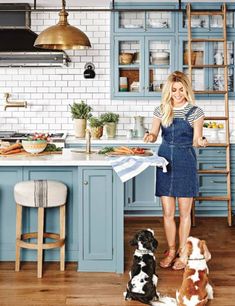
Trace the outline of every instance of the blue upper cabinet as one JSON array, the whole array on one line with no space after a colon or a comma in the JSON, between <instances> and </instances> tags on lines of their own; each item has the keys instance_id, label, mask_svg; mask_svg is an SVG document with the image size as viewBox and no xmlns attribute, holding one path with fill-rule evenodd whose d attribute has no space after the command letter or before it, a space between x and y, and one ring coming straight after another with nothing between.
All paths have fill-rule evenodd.
<instances>
[{"instance_id":1,"label":"blue upper cabinet","mask_svg":"<svg viewBox=\"0 0 235 306\"><path fill-rule=\"evenodd\" d=\"M115 12L112 19L112 90L112 98L117 99L135 99L138 97L144 99L160 99L162 86L165 82L168 75L175 70L179 70L188 73L187 52L188 48L187 23L187 17L185 12L174 12L170 9L178 9L178 4L172 4L163 3L159 4L139 3L135 4L118 4L114 7L123 9L123 11ZM224 91L224 69L219 67L209 68L198 68L193 70L193 89L196 91ZM192 65L223 65L223 43L219 42L194 42L192 45ZM215 16L201 15L203 16L192 16L192 32L193 38L217 38L223 35L222 21L222 17L217 15ZM235 78L234 67L235 19L235 13L231 11L227 13L227 29L228 53L227 57L229 66L228 87L230 98L235 96L234 87ZM205 4L192 3L192 10L219 10L222 3L209 3ZM210 95L203 93L199 93L196 98L208 99L221 99L221 95ZM155 8L163 9L170 11L150 11ZM235 9L235 4L231 5L227 5L227 9ZM185 3L181 8L186 8Z\"/></svg>"},{"instance_id":2,"label":"blue upper cabinet","mask_svg":"<svg viewBox=\"0 0 235 306\"><path fill-rule=\"evenodd\" d=\"M175 13L164 11L161 12L151 11L151 8L174 9L175 5L165 5L161 6L157 5L140 4L134 6L141 11L128 11L130 8L133 9L133 2L132 5L123 5L120 7L128 10L126 11L121 11L113 14L113 27L112 52L113 76L112 74L113 87L112 94L113 98L125 98L129 99L138 97L145 98L153 98L160 97L161 93L161 88L170 72L174 70L175 61L174 57L175 35ZM147 5L149 11L143 11L140 9L145 9Z\"/></svg>"},{"instance_id":3,"label":"blue upper cabinet","mask_svg":"<svg viewBox=\"0 0 235 306\"><path fill-rule=\"evenodd\" d=\"M175 29L175 17L174 13L165 11L161 11L159 12L150 10L158 8L162 10L166 9L173 9L176 7L175 4L156 4L150 3L144 2L146 3L135 3L137 4L129 3L119 3L115 4L115 9L123 9L123 11L118 12L114 13L113 18L113 32L118 33L149 33L153 33L161 31L161 33L173 33ZM142 11L146 9L150 11Z\"/></svg>"},{"instance_id":4,"label":"blue upper cabinet","mask_svg":"<svg viewBox=\"0 0 235 306\"><path fill-rule=\"evenodd\" d=\"M222 33L223 29L223 23L222 16L214 16L203 15L199 16L191 16L191 23L192 33L208 34L217 33ZM221 10L222 3L205 3L191 3L192 10L200 10L204 11L215 10ZM187 32L188 22L186 12L182 12L184 13L179 13L179 32ZM227 12L227 32L229 33L234 31L235 27L235 17L234 12ZM229 6L227 2L227 8L231 9L235 8L235 4L229 4ZM182 9L186 9L186 3L182 3Z\"/></svg>"}]
</instances>

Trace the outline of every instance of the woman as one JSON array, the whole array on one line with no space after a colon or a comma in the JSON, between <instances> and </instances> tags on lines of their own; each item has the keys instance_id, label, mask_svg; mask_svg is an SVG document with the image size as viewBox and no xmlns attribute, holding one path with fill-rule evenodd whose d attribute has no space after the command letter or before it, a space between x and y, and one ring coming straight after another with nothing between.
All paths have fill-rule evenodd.
<instances>
[{"instance_id":1,"label":"woman","mask_svg":"<svg viewBox=\"0 0 235 306\"><path fill-rule=\"evenodd\" d=\"M191 224L191 210L193 198L198 195L198 188L197 165L195 152L193 146L206 146L207 142L202 135L204 116L202 109L194 105L194 96L190 82L186 75L180 71L175 71L168 77L167 81L162 90L162 101L160 106L155 109L151 132L144 135L144 142L155 142L161 128L162 136L162 143L159 148L158 155L166 158L169 162L167 174L160 169L157 169L156 189L156 196L160 196L163 208L164 226L166 236L169 250L165 252L165 256L160 262L161 267L166 268L171 266L175 270L179 270L185 267L184 263L180 259L181 251L185 244L190 232ZM176 197L178 200L179 214L180 218L179 231L179 247L177 252L176 248L176 224L174 218L176 206Z\"/></svg>"}]
</instances>

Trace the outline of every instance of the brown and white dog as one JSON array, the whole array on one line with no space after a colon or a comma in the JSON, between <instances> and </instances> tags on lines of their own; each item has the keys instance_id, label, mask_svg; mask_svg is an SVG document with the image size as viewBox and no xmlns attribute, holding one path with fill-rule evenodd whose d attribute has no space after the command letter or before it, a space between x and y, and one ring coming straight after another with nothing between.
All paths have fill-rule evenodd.
<instances>
[{"instance_id":1,"label":"brown and white dog","mask_svg":"<svg viewBox=\"0 0 235 306\"><path fill-rule=\"evenodd\" d=\"M208 270L207 261L211 260L211 255L208 249L204 240L200 240L194 237L188 237L186 245L181 256L181 260L186 264L185 270L183 276L183 280L181 288L176 292L176 300L178 306L201 306L206 305L208 299L213 299L213 289L208 280L209 268Z\"/></svg>"},{"instance_id":2,"label":"brown and white dog","mask_svg":"<svg viewBox=\"0 0 235 306\"><path fill-rule=\"evenodd\" d=\"M194 237L189 237L187 240L185 248L184 248L180 258L186 265L183 276L183 280L182 284L180 288L176 293L176 300L171 299L170 301L168 297L163 297L159 296L159 302L156 302L152 305L158 306L162 305L173 306L175 305L180 306L205 306L209 299L213 299L213 289L208 280L209 268L208 270L207 261L211 260L211 255L206 245L205 241Z\"/></svg>"}]
</instances>

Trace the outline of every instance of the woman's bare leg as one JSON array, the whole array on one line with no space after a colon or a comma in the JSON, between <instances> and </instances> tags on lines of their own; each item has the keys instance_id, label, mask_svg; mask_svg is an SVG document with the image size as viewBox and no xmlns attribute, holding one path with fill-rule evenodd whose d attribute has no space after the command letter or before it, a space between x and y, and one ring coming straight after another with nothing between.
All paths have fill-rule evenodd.
<instances>
[{"instance_id":1,"label":"woman's bare leg","mask_svg":"<svg viewBox=\"0 0 235 306\"><path fill-rule=\"evenodd\" d=\"M164 268L171 266L172 263L175 257L176 251L175 243L176 235L176 225L174 217L175 215L175 198L173 197L162 196L161 199L163 210L164 228L169 250L166 254L166 257L162 260L160 262L160 266Z\"/></svg>"},{"instance_id":2,"label":"woman's bare leg","mask_svg":"<svg viewBox=\"0 0 235 306\"><path fill-rule=\"evenodd\" d=\"M190 233L191 227L191 210L192 206L193 198L178 198L179 213L180 217L179 230L179 249L183 248L185 246L186 242L187 239Z\"/></svg>"},{"instance_id":3,"label":"woman's bare leg","mask_svg":"<svg viewBox=\"0 0 235 306\"><path fill-rule=\"evenodd\" d=\"M178 198L178 203L180 219L179 228L179 258L177 258L172 268L175 270L179 270L184 268L185 264L180 260L180 253L182 249L185 245L188 237L190 233L191 225L191 210L192 206L193 198Z\"/></svg>"}]
</instances>

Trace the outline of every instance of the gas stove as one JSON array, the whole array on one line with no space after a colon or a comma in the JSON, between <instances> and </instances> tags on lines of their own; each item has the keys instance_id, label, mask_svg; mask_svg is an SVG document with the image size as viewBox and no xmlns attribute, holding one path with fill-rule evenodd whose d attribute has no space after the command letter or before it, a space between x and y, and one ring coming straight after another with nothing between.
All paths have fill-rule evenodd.
<instances>
[{"instance_id":1,"label":"gas stove","mask_svg":"<svg viewBox=\"0 0 235 306\"><path fill-rule=\"evenodd\" d=\"M28 137L33 135L34 133L17 132L11 131L0 131L0 140L11 142L13 142L23 140L28 138ZM49 133L49 135L51 142L52 142L59 146L64 147L65 141L67 134L62 132L54 133Z\"/></svg>"}]
</instances>

